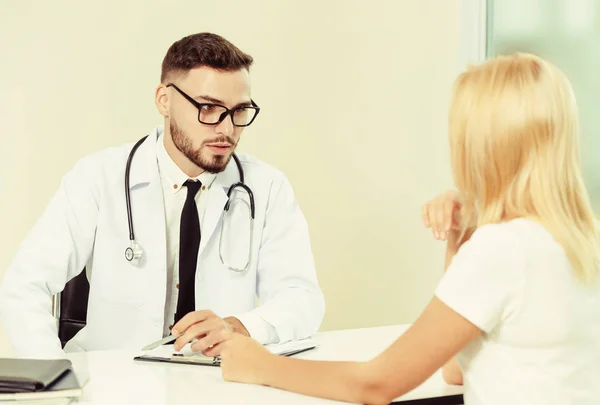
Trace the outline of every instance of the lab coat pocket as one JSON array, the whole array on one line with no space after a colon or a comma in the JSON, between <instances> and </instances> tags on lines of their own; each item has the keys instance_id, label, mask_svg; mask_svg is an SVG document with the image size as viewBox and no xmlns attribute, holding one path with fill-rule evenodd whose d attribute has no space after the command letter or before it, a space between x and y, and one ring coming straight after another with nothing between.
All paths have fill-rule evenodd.
<instances>
[{"instance_id":1,"label":"lab coat pocket","mask_svg":"<svg viewBox=\"0 0 600 405\"><path fill-rule=\"evenodd\" d=\"M99 298L104 301L114 304L122 304L134 306L141 306L146 302L149 291L149 278L148 269L143 268L139 268L130 264L124 264L126 265L109 268L105 267L92 272L92 282Z\"/></svg>"}]
</instances>

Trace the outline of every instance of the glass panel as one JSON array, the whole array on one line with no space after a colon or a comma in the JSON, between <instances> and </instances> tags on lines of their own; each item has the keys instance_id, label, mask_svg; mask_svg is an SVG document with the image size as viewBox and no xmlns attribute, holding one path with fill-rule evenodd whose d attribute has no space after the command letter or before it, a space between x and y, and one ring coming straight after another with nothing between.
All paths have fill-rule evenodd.
<instances>
[{"instance_id":1,"label":"glass panel","mask_svg":"<svg viewBox=\"0 0 600 405\"><path fill-rule=\"evenodd\" d=\"M600 212L600 48L600 0L488 0L488 37L487 51L489 56L517 51L531 52L549 60L563 70L572 82L579 104L582 130L581 137L582 162L585 182L591 195L596 212Z\"/></svg>"}]
</instances>

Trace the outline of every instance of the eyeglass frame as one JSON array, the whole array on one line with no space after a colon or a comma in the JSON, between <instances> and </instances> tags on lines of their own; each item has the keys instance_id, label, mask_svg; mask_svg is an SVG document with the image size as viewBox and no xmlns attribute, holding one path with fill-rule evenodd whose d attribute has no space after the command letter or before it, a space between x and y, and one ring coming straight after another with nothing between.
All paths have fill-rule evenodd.
<instances>
[{"instance_id":1,"label":"eyeglass frame","mask_svg":"<svg viewBox=\"0 0 600 405\"><path fill-rule=\"evenodd\" d=\"M231 116L231 121L233 126L238 127L247 127L251 125L254 121L260 112L260 108L252 99L250 100L251 104L250 106L242 106L231 109L223 105L218 104L214 103L200 103L195 100L178 87L173 83L168 83L165 87L172 87L184 97L188 101L198 109L198 121L205 125L217 125L223 122L227 117L227 116ZM223 107L226 111L222 113L217 122L213 123L206 123L200 120L201 109L205 106ZM250 108L257 110L254 116L250 121L250 122L244 125L236 125L234 122L234 112L242 108Z\"/></svg>"}]
</instances>

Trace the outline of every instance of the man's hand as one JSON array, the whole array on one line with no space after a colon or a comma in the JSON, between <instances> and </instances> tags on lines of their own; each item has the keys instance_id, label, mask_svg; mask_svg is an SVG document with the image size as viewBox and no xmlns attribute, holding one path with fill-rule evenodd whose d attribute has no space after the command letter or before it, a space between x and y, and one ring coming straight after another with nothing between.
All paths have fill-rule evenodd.
<instances>
[{"instance_id":1,"label":"man's hand","mask_svg":"<svg viewBox=\"0 0 600 405\"><path fill-rule=\"evenodd\" d=\"M449 190L431 200L422 206L422 218L424 225L432 230L434 237L438 240L446 240L450 231L459 229L460 221L460 212L461 206L458 193L453 190Z\"/></svg>"},{"instance_id":2,"label":"man's hand","mask_svg":"<svg viewBox=\"0 0 600 405\"><path fill-rule=\"evenodd\" d=\"M173 327L171 331L172 335L176 335L183 333L174 343L175 350L179 351L187 344L193 340L197 339L191 346L192 351L197 352L201 352L206 356L214 357L219 355L221 350L220 345L223 342L231 338L234 332L242 335L249 336L248 331L238 319L233 317L229 317L224 319L220 318L211 311L204 310L191 312L186 315L178 322Z\"/></svg>"}]
</instances>

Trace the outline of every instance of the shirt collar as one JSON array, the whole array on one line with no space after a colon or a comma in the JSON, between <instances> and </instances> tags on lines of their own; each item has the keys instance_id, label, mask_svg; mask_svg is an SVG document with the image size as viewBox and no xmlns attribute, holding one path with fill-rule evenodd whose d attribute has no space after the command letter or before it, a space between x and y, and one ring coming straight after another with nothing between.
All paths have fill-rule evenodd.
<instances>
[{"instance_id":1,"label":"shirt collar","mask_svg":"<svg viewBox=\"0 0 600 405\"><path fill-rule=\"evenodd\" d=\"M177 193L182 187L187 180L195 180L201 182L203 190L209 188L216 177L216 174L210 173L205 171L197 177L191 178L184 173L177 165L169 155L164 145L164 133L161 133L158 138L157 143L158 144L157 153L158 164L162 179L165 181L169 188L173 193Z\"/></svg>"}]
</instances>

